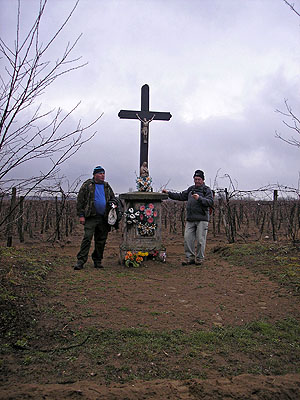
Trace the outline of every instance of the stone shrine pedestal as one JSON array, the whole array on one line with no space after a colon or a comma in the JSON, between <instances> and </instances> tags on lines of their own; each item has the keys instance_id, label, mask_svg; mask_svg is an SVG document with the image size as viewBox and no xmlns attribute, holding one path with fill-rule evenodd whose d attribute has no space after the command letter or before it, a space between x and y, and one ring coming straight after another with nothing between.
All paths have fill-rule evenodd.
<instances>
[{"instance_id":1,"label":"stone shrine pedestal","mask_svg":"<svg viewBox=\"0 0 300 400\"><path fill-rule=\"evenodd\" d=\"M166 249L162 243L162 200L168 199L168 195L164 193L154 192L144 192L139 191L120 194L119 198L125 202L124 209L125 215L123 239L123 242L120 246L120 262L123 264L127 251L136 252L148 252L149 254L158 253L158 259L164 260Z\"/></svg>"}]
</instances>

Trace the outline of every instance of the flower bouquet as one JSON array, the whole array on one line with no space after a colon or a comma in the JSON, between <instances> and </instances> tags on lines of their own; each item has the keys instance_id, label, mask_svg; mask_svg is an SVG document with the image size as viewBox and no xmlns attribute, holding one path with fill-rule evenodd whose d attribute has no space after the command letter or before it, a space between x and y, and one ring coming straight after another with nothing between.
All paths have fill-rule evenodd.
<instances>
[{"instance_id":1,"label":"flower bouquet","mask_svg":"<svg viewBox=\"0 0 300 400\"><path fill-rule=\"evenodd\" d=\"M145 176L147 177L137 177L136 182L137 187L138 191L147 192L152 192L153 190L151 185L152 181L152 178L149 176Z\"/></svg>"},{"instance_id":2,"label":"flower bouquet","mask_svg":"<svg viewBox=\"0 0 300 400\"><path fill-rule=\"evenodd\" d=\"M130 225L133 224L137 224L137 228L140 235L145 236L153 236L157 227L156 220L158 216L157 210L155 210L154 206L151 202L150 204L141 204L138 210L136 210L132 207L128 209L125 213L126 219L126 223Z\"/></svg>"},{"instance_id":3,"label":"flower bouquet","mask_svg":"<svg viewBox=\"0 0 300 400\"><path fill-rule=\"evenodd\" d=\"M125 212L126 223L130 225L131 224L136 224L138 222L140 214L140 212L139 210L137 211L132 207Z\"/></svg>"},{"instance_id":4,"label":"flower bouquet","mask_svg":"<svg viewBox=\"0 0 300 400\"><path fill-rule=\"evenodd\" d=\"M155 210L154 206L151 202L150 204L142 205L141 205L139 209L140 214L139 215L139 221L137 226L139 231L140 235L145 236L153 236L157 227L157 225L155 222L158 215L157 211Z\"/></svg>"},{"instance_id":5,"label":"flower bouquet","mask_svg":"<svg viewBox=\"0 0 300 400\"><path fill-rule=\"evenodd\" d=\"M125 266L128 267L135 267L135 268L139 267L142 263L144 259L144 257L147 257L149 253L145 252L140 252L134 253L128 250L125 256Z\"/></svg>"}]
</instances>

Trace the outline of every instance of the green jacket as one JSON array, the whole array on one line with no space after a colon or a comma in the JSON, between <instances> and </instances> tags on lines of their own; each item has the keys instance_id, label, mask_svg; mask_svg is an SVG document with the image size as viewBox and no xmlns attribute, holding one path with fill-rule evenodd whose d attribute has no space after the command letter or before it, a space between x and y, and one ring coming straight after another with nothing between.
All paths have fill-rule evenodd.
<instances>
[{"instance_id":1,"label":"green jacket","mask_svg":"<svg viewBox=\"0 0 300 400\"><path fill-rule=\"evenodd\" d=\"M94 203L95 189L95 183L94 179L89 179L83 183L79 191L77 198L77 215L86 217L97 216L96 211ZM107 217L109 210L108 202L115 198L114 192L108 182L104 182L104 190L106 202L106 208L105 217Z\"/></svg>"}]
</instances>

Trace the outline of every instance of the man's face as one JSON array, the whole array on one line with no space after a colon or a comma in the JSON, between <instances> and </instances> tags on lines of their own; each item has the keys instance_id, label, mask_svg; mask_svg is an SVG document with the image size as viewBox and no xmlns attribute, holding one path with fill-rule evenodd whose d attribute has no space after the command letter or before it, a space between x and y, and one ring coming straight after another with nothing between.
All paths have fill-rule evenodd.
<instances>
[{"instance_id":1,"label":"man's face","mask_svg":"<svg viewBox=\"0 0 300 400\"><path fill-rule=\"evenodd\" d=\"M197 176L195 176L194 179L195 186L197 187L201 186L204 182L202 178Z\"/></svg>"},{"instance_id":2,"label":"man's face","mask_svg":"<svg viewBox=\"0 0 300 400\"><path fill-rule=\"evenodd\" d=\"M96 183L100 183L104 181L105 179L105 172L96 172L98 173L94 174L94 179Z\"/></svg>"}]
</instances>

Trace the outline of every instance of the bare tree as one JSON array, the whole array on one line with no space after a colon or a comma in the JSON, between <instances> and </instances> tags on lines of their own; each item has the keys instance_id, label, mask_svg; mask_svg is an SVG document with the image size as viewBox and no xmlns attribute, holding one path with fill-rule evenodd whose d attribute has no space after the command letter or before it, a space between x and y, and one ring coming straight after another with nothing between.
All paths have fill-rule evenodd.
<instances>
[{"instance_id":1,"label":"bare tree","mask_svg":"<svg viewBox=\"0 0 300 400\"><path fill-rule=\"evenodd\" d=\"M73 43L68 43L63 52L55 61L48 61L49 49L56 43L60 35L72 16L80 0L75 1L74 6L62 24L56 28L55 32L44 44L40 39L40 31L48 0L40 0L37 15L34 22L26 34L21 35L21 0L18 0L16 31L14 43L6 43L0 37L0 57L2 65L0 79L0 187L2 191L12 186L17 186L26 195L39 187L41 183L57 175L60 166L80 149L82 145L92 138L96 132L90 132L90 128L98 121L101 116L86 126L82 126L80 121L75 123L74 127L70 128L71 115L78 107L80 102L73 107L70 111L64 112L61 108L42 111L42 104L38 104L40 96L45 93L46 89L59 78L72 71L82 68L85 64L80 62L81 57L72 59L71 54L79 40L81 35L76 38ZM31 176L24 179L16 179L17 167L25 168L37 160L49 160L43 165L48 165L47 169L36 176Z\"/></svg>"},{"instance_id":2,"label":"bare tree","mask_svg":"<svg viewBox=\"0 0 300 400\"><path fill-rule=\"evenodd\" d=\"M283 120L284 125L285 125L299 135L299 138L296 138L293 136L289 138L286 138L276 131L276 137L291 145L298 147L300 147L300 120L294 113L288 103L285 99L286 112L281 111L279 110L275 110L278 112L288 119L288 120L292 122L288 122L285 120Z\"/></svg>"},{"instance_id":3,"label":"bare tree","mask_svg":"<svg viewBox=\"0 0 300 400\"><path fill-rule=\"evenodd\" d=\"M285 105L286 111L282 111L278 110L275 111L281 114L291 122L284 120L283 121L283 122L288 128L293 130L297 135L300 135L300 120L293 111L287 100L285 100ZM298 147L300 147L300 138L299 136L296 138L293 136L289 138L284 137L284 136L276 131L276 137L291 145ZM299 12L295 9L294 4L291 3L286 0L283 0L286 5L290 7L290 8L296 15L300 17L300 12Z\"/></svg>"}]
</instances>

